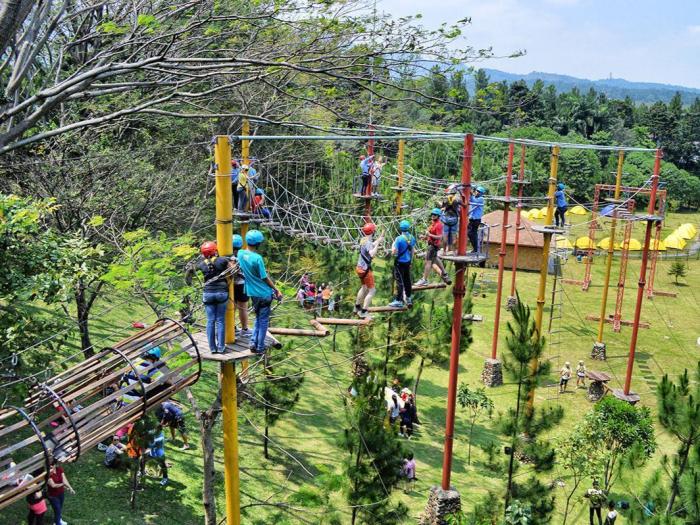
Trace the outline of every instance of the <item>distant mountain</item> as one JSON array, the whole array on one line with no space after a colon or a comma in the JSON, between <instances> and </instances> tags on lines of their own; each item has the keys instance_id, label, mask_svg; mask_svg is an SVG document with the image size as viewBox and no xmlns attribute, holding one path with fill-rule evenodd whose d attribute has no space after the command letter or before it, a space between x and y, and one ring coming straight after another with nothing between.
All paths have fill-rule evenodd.
<instances>
[{"instance_id":1,"label":"distant mountain","mask_svg":"<svg viewBox=\"0 0 700 525\"><path fill-rule=\"evenodd\" d=\"M618 99L623 99L628 96L637 103L652 103L658 101L669 102L676 92L680 92L683 104L688 105L692 103L696 97L700 97L700 89L659 83L633 82L616 78L596 80L583 79L565 75L540 72L532 72L524 75L504 72L499 70L484 68L491 82L498 82L505 81L509 83L523 79L530 87L539 79L543 81L545 85L554 85L558 92L568 92L576 86L583 94L592 87L597 91L605 93L609 98ZM474 87L473 80L470 89Z\"/></svg>"}]
</instances>

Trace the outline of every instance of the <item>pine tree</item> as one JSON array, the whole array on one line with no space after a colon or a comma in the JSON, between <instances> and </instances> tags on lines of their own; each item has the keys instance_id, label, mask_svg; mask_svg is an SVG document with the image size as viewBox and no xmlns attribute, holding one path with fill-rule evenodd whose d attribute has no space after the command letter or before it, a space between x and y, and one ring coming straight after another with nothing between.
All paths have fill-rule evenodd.
<instances>
[{"instance_id":1,"label":"pine tree","mask_svg":"<svg viewBox=\"0 0 700 525\"><path fill-rule=\"evenodd\" d=\"M675 284L678 285L678 278L685 278L687 274L687 268L682 261L675 261L669 269L667 273L671 276L675 278Z\"/></svg>"}]
</instances>

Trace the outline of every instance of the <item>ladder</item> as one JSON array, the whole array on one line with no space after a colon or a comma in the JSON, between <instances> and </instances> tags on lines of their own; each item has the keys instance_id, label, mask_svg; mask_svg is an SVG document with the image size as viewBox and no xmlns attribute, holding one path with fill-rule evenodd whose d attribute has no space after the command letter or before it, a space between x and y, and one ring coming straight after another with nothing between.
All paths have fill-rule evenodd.
<instances>
[{"instance_id":1,"label":"ladder","mask_svg":"<svg viewBox=\"0 0 700 525\"><path fill-rule=\"evenodd\" d=\"M563 272L563 267L568 260L567 250L554 248L550 252L550 262L549 273L554 275L550 303L550 312L547 331L548 337L548 360L556 364L556 374L561 367L562 325L564 299ZM555 380L555 382L547 385L549 388L546 400L559 400L560 395L559 382ZM551 388L555 389L556 394L551 394Z\"/></svg>"}]
</instances>

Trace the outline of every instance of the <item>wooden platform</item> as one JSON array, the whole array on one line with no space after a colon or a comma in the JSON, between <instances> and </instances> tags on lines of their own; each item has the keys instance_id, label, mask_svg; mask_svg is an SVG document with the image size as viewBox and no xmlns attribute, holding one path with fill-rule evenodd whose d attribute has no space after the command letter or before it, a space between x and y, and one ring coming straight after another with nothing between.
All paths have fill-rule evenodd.
<instances>
[{"instance_id":1,"label":"wooden platform","mask_svg":"<svg viewBox=\"0 0 700 525\"><path fill-rule=\"evenodd\" d=\"M600 321L600 315L595 315L590 314L586 316L586 320L592 321L596 321L596 322ZM635 324L630 320L626 320L622 319L619 323L623 326L632 326ZM640 321L639 326L640 328L649 329L651 324L647 322ZM605 320L606 323L611 324L613 323L613 318L610 314Z\"/></svg>"},{"instance_id":2,"label":"wooden platform","mask_svg":"<svg viewBox=\"0 0 700 525\"><path fill-rule=\"evenodd\" d=\"M581 280L573 279L561 279L561 282L564 284L577 285L579 286L584 284L585 283Z\"/></svg>"},{"instance_id":3,"label":"wooden platform","mask_svg":"<svg viewBox=\"0 0 700 525\"><path fill-rule=\"evenodd\" d=\"M655 215L651 215L645 214L643 215L636 215L634 216L634 220L638 221L657 222L665 220L663 216Z\"/></svg>"},{"instance_id":4,"label":"wooden platform","mask_svg":"<svg viewBox=\"0 0 700 525\"><path fill-rule=\"evenodd\" d=\"M677 292L660 291L654 290L652 296L669 297L673 298L677 298L678 294Z\"/></svg>"},{"instance_id":5,"label":"wooden platform","mask_svg":"<svg viewBox=\"0 0 700 525\"><path fill-rule=\"evenodd\" d=\"M358 326L362 326L370 324L370 319L357 319L335 318L324 318L320 317L315 320L322 325L343 325Z\"/></svg>"},{"instance_id":6,"label":"wooden platform","mask_svg":"<svg viewBox=\"0 0 700 525\"><path fill-rule=\"evenodd\" d=\"M378 200L382 199L382 195L365 195L357 193L353 193L353 197L360 199L366 200L370 200L374 199Z\"/></svg>"},{"instance_id":7,"label":"wooden platform","mask_svg":"<svg viewBox=\"0 0 700 525\"><path fill-rule=\"evenodd\" d=\"M564 228L559 228L553 225L547 226L533 225L530 229L535 232L545 234L564 234L565 232Z\"/></svg>"},{"instance_id":8,"label":"wooden platform","mask_svg":"<svg viewBox=\"0 0 700 525\"><path fill-rule=\"evenodd\" d=\"M412 289L413 292L420 291L438 289L443 289L447 287L447 284L443 282L439 283L430 283L426 285L417 285L413 284Z\"/></svg>"},{"instance_id":9,"label":"wooden platform","mask_svg":"<svg viewBox=\"0 0 700 525\"><path fill-rule=\"evenodd\" d=\"M633 405L640 401L641 398L638 394L631 392L625 395L622 389L611 389L612 394L616 397Z\"/></svg>"},{"instance_id":10,"label":"wooden platform","mask_svg":"<svg viewBox=\"0 0 700 525\"><path fill-rule=\"evenodd\" d=\"M464 255L442 255L438 254L438 256L441 260L455 263L456 264L476 264L484 262L488 259L487 255L480 253L468 253Z\"/></svg>"},{"instance_id":11,"label":"wooden platform","mask_svg":"<svg viewBox=\"0 0 700 525\"><path fill-rule=\"evenodd\" d=\"M259 357L249 350L250 341L250 337L237 336L235 343L226 345L226 352L222 354L218 353L211 353L205 331L191 334L197 345L201 358L205 361L228 362L234 362L246 359ZM182 343L182 348L191 356L196 356L196 352L191 343L189 338L185 338ZM280 348L282 344L268 333L265 344L269 347Z\"/></svg>"},{"instance_id":12,"label":"wooden platform","mask_svg":"<svg viewBox=\"0 0 700 525\"><path fill-rule=\"evenodd\" d=\"M401 308L386 306L378 306L374 307L369 307L367 310L370 312L378 313L382 312L386 313L395 312L400 312L407 311L408 307L405 306Z\"/></svg>"},{"instance_id":13,"label":"wooden platform","mask_svg":"<svg viewBox=\"0 0 700 525\"><path fill-rule=\"evenodd\" d=\"M489 199L490 200L503 203L517 203L519 198L511 196L509 197L503 196L494 196Z\"/></svg>"}]
</instances>

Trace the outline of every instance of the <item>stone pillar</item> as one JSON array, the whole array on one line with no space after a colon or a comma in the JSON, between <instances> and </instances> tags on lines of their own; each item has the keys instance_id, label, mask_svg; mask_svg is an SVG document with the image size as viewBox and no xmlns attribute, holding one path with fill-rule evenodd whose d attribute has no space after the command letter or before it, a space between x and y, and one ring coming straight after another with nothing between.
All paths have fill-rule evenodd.
<instances>
[{"instance_id":1,"label":"stone pillar","mask_svg":"<svg viewBox=\"0 0 700 525\"><path fill-rule=\"evenodd\" d=\"M485 386L492 387L501 386L503 382L502 364L499 360L489 358L484 361L484 368L481 375L481 379Z\"/></svg>"},{"instance_id":2,"label":"stone pillar","mask_svg":"<svg viewBox=\"0 0 700 525\"><path fill-rule=\"evenodd\" d=\"M597 360L606 361L606 344L601 342L595 342L592 349L591 356L592 359Z\"/></svg>"},{"instance_id":3,"label":"stone pillar","mask_svg":"<svg viewBox=\"0 0 700 525\"><path fill-rule=\"evenodd\" d=\"M517 307L517 297L515 296L508 296L506 302L506 308L508 311L512 311L512 310L516 305Z\"/></svg>"},{"instance_id":4,"label":"stone pillar","mask_svg":"<svg viewBox=\"0 0 700 525\"><path fill-rule=\"evenodd\" d=\"M449 515L461 510L461 505L460 494L452 487L446 491L439 487L433 486L430 490L429 498L424 512L421 516L419 520L420 525L446 525L447 523L445 518Z\"/></svg>"}]
</instances>

